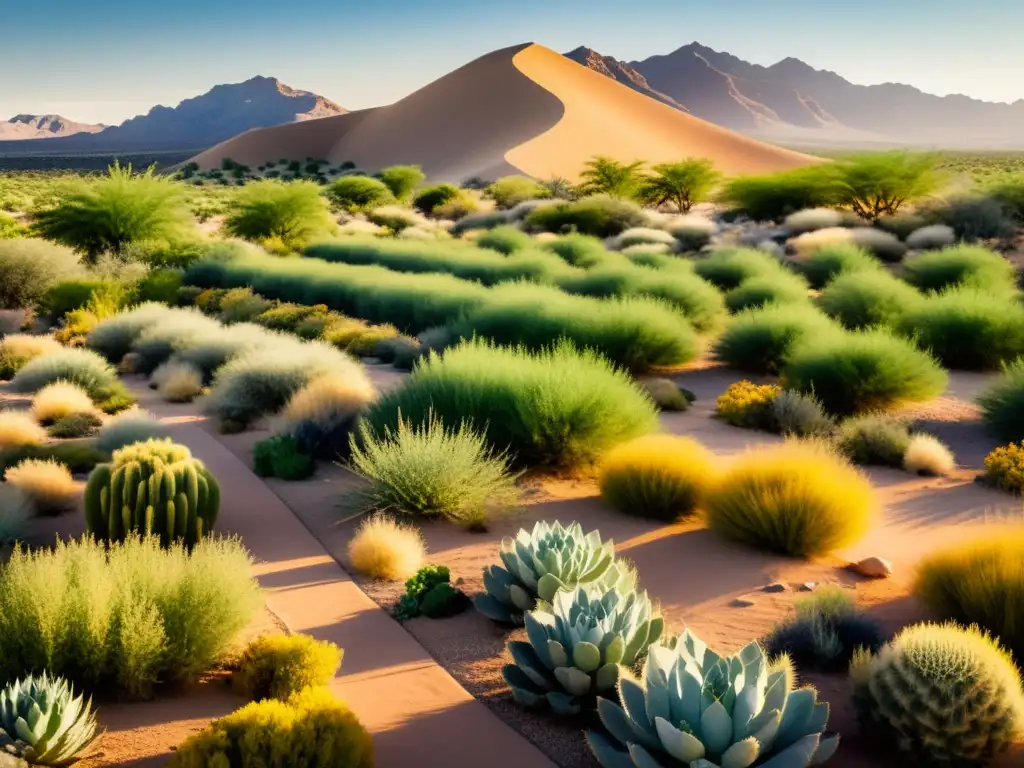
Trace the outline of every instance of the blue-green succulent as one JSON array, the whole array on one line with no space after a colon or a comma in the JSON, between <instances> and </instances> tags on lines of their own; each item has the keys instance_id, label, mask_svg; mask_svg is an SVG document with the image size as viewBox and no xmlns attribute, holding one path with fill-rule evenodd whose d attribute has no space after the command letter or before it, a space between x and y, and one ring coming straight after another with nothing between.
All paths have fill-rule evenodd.
<instances>
[{"instance_id":1,"label":"blue-green succulent","mask_svg":"<svg viewBox=\"0 0 1024 768\"><path fill-rule=\"evenodd\" d=\"M97 723L89 701L75 695L73 690L63 678L48 676L45 672L39 676L31 676L12 682L0 691L0 754L21 759L32 765L61 766L73 762L79 754L89 747L98 735Z\"/></svg>"}]
</instances>

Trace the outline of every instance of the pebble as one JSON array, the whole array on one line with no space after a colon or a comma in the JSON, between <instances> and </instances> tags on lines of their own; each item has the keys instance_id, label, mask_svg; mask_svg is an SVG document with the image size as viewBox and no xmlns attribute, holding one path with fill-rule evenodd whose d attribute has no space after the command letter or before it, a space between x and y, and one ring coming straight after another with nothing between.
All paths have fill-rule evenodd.
<instances>
[{"instance_id":1,"label":"pebble","mask_svg":"<svg viewBox=\"0 0 1024 768\"><path fill-rule=\"evenodd\" d=\"M754 601L748 598L740 597L733 600L730 604L733 607L750 607L754 605Z\"/></svg>"},{"instance_id":2,"label":"pebble","mask_svg":"<svg viewBox=\"0 0 1024 768\"><path fill-rule=\"evenodd\" d=\"M804 592L808 592L813 591L816 587L818 583L811 581L807 581L809 582L804 582L799 585L798 590Z\"/></svg>"},{"instance_id":3,"label":"pebble","mask_svg":"<svg viewBox=\"0 0 1024 768\"><path fill-rule=\"evenodd\" d=\"M775 582L765 586L762 591L768 593L778 593L788 591L789 587L785 584L781 582Z\"/></svg>"},{"instance_id":4,"label":"pebble","mask_svg":"<svg viewBox=\"0 0 1024 768\"><path fill-rule=\"evenodd\" d=\"M892 575L892 569L891 565L887 560L877 557L867 557L851 565L852 570L860 575L871 578L886 578Z\"/></svg>"}]
</instances>

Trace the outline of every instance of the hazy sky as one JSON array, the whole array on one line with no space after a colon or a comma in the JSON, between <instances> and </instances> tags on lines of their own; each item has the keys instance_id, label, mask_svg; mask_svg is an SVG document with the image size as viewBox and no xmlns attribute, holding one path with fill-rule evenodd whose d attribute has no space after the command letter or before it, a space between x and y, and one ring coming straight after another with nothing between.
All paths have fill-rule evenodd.
<instances>
[{"instance_id":1,"label":"hazy sky","mask_svg":"<svg viewBox=\"0 0 1024 768\"><path fill-rule=\"evenodd\" d=\"M217 84L245 80L257 74L273 76L294 87L317 92L351 109L390 103L486 51L531 40L563 52L583 44L626 61L669 52L694 40L764 66L791 55L819 69L830 69L856 83L905 82L936 94L960 93L997 102L1024 99L1024 48L1018 38L1024 23L1024 4L997 0L863 0L854 4L816 0L313 0L111 0L0 1L0 120L19 112L58 113L79 121L116 123L161 104L174 105Z\"/></svg>"}]
</instances>

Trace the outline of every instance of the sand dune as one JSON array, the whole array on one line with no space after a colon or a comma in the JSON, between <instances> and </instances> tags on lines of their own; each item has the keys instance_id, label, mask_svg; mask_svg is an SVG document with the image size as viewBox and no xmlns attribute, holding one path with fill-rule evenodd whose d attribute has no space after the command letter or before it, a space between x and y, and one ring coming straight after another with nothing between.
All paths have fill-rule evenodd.
<instances>
[{"instance_id":1,"label":"sand dune","mask_svg":"<svg viewBox=\"0 0 1024 768\"><path fill-rule=\"evenodd\" d=\"M492 52L437 80L392 105L336 117L246 132L194 158L204 168L217 166L225 156L253 166L281 158L325 157L332 163L351 161L368 172L397 163L419 163L431 180L460 182L471 176L490 178L517 172L540 178L562 176L576 181L586 159L599 154L625 161L640 159L658 163L693 156L708 157L726 174L770 172L813 163L813 158L746 137L682 113L588 69L543 46L528 44Z\"/></svg>"}]
</instances>

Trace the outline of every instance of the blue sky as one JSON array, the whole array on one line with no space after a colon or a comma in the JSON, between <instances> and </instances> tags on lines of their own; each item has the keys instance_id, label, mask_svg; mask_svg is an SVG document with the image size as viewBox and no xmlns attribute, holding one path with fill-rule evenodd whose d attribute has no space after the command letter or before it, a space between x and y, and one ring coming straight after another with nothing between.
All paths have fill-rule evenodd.
<instances>
[{"instance_id":1,"label":"blue sky","mask_svg":"<svg viewBox=\"0 0 1024 768\"><path fill-rule=\"evenodd\" d=\"M857 3L827 3L820 0L343 0L114 0L26 2L0 0L0 120L19 112L56 112L80 121L117 123L158 103L171 105L220 83L241 81L257 74L273 76L294 87L317 92L351 109L389 103L489 50L532 40L563 52L582 44L623 60L669 52L694 40L763 65L790 55L859 83L905 82L936 94L958 93L1000 102L1024 98L1024 49L1018 35L1024 24L1024 4L993 0L861 0Z\"/></svg>"}]
</instances>

